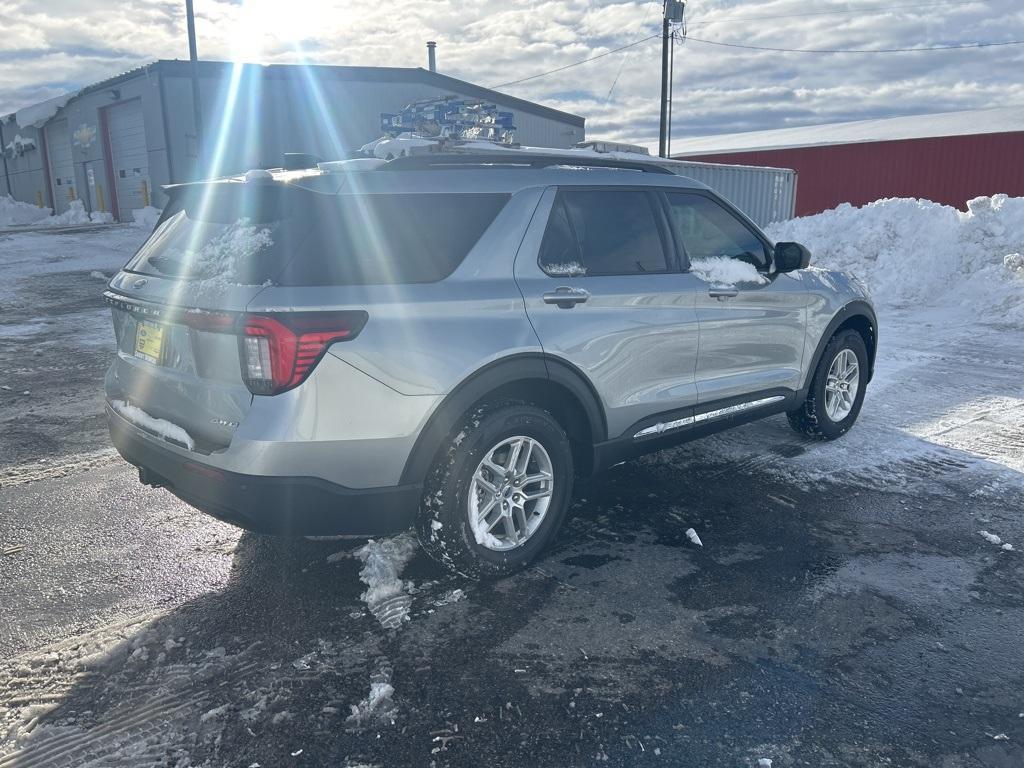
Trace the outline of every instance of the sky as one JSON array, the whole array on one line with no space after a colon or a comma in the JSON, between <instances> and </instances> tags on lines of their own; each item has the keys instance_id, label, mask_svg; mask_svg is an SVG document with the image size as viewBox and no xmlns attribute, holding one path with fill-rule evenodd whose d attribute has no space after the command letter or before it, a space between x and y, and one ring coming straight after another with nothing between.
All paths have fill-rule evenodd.
<instances>
[{"instance_id":1,"label":"sky","mask_svg":"<svg viewBox=\"0 0 1024 768\"><path fill-rule=\"evenodd\" d=\"M901 115L1024 104L1024 45L962 50L877 54L821 54L750 50L710 45L697 39L786 49L878 49L1024 40L1024 3L1020 0L888 0L766 0L693 0L686 5L686 40L675 47L673 150L685 148L685 137ZM588 136L657 146L660 80L660 38L559 72L510 85L504 84L593 57L660 32L661 3L567 0L492 3L475 0L422 0L416 3L324 2L313 0L195 0L200 58L280 63L397 66L426 66L425 40L437 40L438 71L586 117ZM160 58L188 58L183 0L0 0L0 115Z\"/></svg>"}]
</instances>

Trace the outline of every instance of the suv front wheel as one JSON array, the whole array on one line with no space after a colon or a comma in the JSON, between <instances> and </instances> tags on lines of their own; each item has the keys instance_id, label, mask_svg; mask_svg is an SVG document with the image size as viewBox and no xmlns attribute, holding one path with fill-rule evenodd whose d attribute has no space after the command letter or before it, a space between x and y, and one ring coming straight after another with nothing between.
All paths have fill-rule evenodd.
<instances>
[{"instance_id":1,"label":"suv front wheel","mask_svg":"<svg viewBox=\"0 0 1024 768\"><path fill-rule=\"evenodd\" d=\"M476 408L453 433L446 451L440 453L427 480L417 522L418 536L426 552L447 568L470 578L502 577L523 568L551 541L563 520L572 492L573 464L570 443L560 424L550 413L533 405L506 402Z\"/></svg>"},{"instance_id":2,"label":"suv front wheel","mask_svg":"<svg viewBox=\"0 0 1024 768\"><path fill-rule=\"evenodd\" d=\"M811 437L828 440L838 438L851 428L859 415L866 389L868 369L867 350L863 339L857 331L849 329L837 333L829 342L814 373L806 400L801 407L788 413L789 422L794 430Z\"/></svg>"}]
</instances>

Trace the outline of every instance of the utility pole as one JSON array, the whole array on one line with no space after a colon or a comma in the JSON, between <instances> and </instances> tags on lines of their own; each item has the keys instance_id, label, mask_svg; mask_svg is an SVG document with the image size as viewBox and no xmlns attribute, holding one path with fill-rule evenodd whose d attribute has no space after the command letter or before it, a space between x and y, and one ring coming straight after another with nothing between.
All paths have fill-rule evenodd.
<instances>
[{"instance_id":1,"label":"utility pole","mask_svg":"<svg viewBox=\"0 0 1024 768\"><path fill-rule=\"evenodd\" d=\"M191 76L191 85L195 128L196 132L197 154L201 156L200 148L202 143L202 118L198 71L198 62L193 4L193 0L186 0L186 11L189 49Z\"/></svg>"},{"instance_id":2,"label":"utility pole","mask_svg":"<svg viewBox=\"0 0 1024 768\"><path fill-rule=\"evenodd\" d=\"M670 26L668 15L668 9L670 0L666 0L664 7L662 42L662 66L660 112L659 157L667 157L668 87L669 79L669 60Z\"/></svg>"},{"instance_id":3,"label":"utility pole","mask_svg":"<svg viewBox=\"0 0 1024 768\"><path fill-rule=\"evenodd\" d=\"M670 63L669 47L672 43L671 24L682 22L685 3L680 0L664 0L663 11L662 56L662 70L661 91L659 157L668 157L668 119L669 103Z\"/></svg>"}]
</instances>

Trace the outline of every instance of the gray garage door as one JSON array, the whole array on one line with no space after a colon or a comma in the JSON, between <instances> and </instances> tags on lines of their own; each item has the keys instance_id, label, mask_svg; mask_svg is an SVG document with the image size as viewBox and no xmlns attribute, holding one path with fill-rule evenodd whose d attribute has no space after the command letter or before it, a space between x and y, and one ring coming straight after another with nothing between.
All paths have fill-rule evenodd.
<instances>
[{"instance_id":1,"label":"gray garage door","mask_svg":"<svg viewBox=\"0 0 1024 768\"><path fill-rule=\"evenodd\" d=\"M132 210L144 207L149 190L148 158L141 101L137 99L110 107L107 113L107 125L119 218L123 221L132 221Z\"/></svg>"},{"instance_id":2,"label":"gray garage door","mask_svg":"<svg viewBox=\"0 0 1024 768\"><path fill-rule=\"evenodd\" d=\"M46 126L45 136L51 186L56 214L66 211L71 201L76 198L73 162L67 120L62 120Z\"/></svg>"}]
</instances>

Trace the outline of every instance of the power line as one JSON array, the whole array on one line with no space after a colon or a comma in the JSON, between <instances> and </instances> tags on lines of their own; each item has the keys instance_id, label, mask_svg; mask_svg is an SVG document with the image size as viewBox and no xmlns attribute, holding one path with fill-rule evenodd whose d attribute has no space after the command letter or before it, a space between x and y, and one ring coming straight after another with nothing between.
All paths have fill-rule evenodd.
<instances>
[{"instance_id":1,"label":"power line","mask_svg":"<svg viewBox=\"0 0 1024 768\"><path fill-rule=\"evenodd\" d=\"M955 2L933 2L896 5L868 5L850 9L837 9L814 11L807 11L789 14L728 17L707 20L699 19L688 22L687 26L704 26L712 24L739 21L780 19L819 15L859 13L865 12L899 10L903 9L929 7L957 6L970 5L987 2L989 0L959 0Z\"/></svg>"},{"instance_id":2,"label":"power line","mask_svg":"<svg viewBox=\"0 0 1024 768\"><path fill-rule=\"evenodd\" d=\"M910 48L864 49L792 49L773 47L756 46L718 41L714 41L697 38L687 35L685 39L690 42L694 42L711 45L761 51L830 54L856 53L861 54L920 52L994 47L1018 45L1024 44L1024 40L1020 40L997 42L982 42Z\"/></svg>"},{"instance_id":3,"label":"power line","mask_svg":"<svg viewBox=\"0 0 1024 768\"><path fill-rule=\"evenodd\" d=\"M488 87L495 89L517 84L542 77L569 69L616 53L636 46L653 39L660 37L660 34L655 34L594 56L541 73L516 80L494 85Z\"/></svg>"},{"instance_id":4,"label":"power line","mask_svg":"<svg viewBox=\"0 0 1024 768\"><path fill-rule=\"evenodd\" d=\"M1007 46L1024 44L1024 41L1015 41L959 44L944 46L880 49L790 49L747 45L702 39L687 35L684 39L703 44L735 48L766 51L829 54L852 53L887 53L914 52ZM690 22L686 25L703 24L747 20L781 18L836 13L850 13L865 10L891 10L904 8L966 5L989 1L987 0L962 0L958 2L922 3L893 6L866 6L852 10L813 11L781 16L738 17L702 22ZM557 68L519 79L489 86L494 89L506 87L537 79L573 68L634 47L661 36L656 34L629 43L620 47Z\"/></svg>"}]
</instances>

